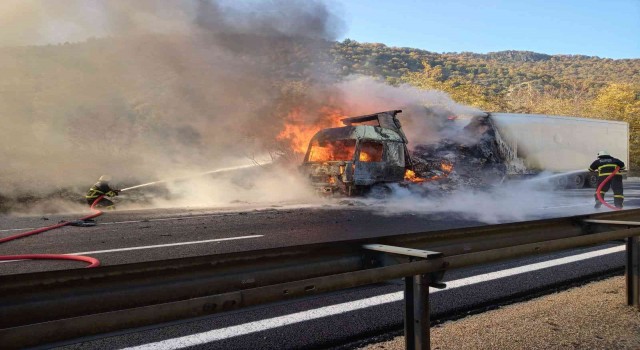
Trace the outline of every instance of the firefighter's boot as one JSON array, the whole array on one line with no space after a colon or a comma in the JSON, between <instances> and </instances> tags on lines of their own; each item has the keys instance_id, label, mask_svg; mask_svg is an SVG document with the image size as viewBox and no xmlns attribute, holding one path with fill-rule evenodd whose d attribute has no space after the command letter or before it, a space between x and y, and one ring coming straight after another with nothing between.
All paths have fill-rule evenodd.
<instances>
[{"instance_id":1,"label":"firefighter's boot","mask_svg":"<svg viewBox=\"0 0 640 350\"><path fill-rule=\"evenodd\" d=\"M623 197L615 196L614 197L614 204L616 208L618 208L622 209L623 207L623 203L624 199Z\"/></svg>"},{"instance_id":2,"label":"firefighter's boot","mask_svg":"<svg viewBox=\"0 0 640 350\"><path fill-rule=\"evenodd\" d=\"M595 202L594 208L597 209L599 209L602 205L602 204L598 198L597 194L598 193L594 194ZM605 192L600 192L601 195L604 200L604 196Z\"/></svg>"}]
</instances>

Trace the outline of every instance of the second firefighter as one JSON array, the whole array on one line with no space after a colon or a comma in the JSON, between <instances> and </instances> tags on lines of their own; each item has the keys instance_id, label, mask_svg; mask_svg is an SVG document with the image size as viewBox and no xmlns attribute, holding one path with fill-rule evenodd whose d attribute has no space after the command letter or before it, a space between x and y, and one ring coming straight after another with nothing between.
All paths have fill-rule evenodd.
<instances>
[{"instance_id":1,"label":"second firefighter","mask_svg":"<svg viewBox=\"0 0 640 350\"><path fill-rule=\"evenodd\" d=\"M625 170L625 163L618 159L613 157L606 151L600 151L597 155L598 157L590 166L588 170L592 172L597 170L598 174L598 188L606 178L613 173L616 167L619 167L621 171ZM623 175L619 172L608 182L603 186L600 192L601 197L604 199L605 194L611 186L614 194L614 206L622 209L624 200L623 189ZM595 208L600 208L602 204L598 199L598 192L595 195Z\"/></svg>"},{"instance_id":2,"label":"second firefighter","mask_svg":"<svg viewBox=\"0 0 640 350\"><path fill-rule=\"evenodd\" d=\"M109 182L111 179L109 175L104 175L99 178L99 181L90 188L85 196L87 202L90 206L94 203L96 199L102 195L109 197L117 196L121 190L112 189L109 184ZM96 207L100 207L111 210L115 209L115 204L110 200L104 197L96 204Z\"/></svg>"}]
</instances>

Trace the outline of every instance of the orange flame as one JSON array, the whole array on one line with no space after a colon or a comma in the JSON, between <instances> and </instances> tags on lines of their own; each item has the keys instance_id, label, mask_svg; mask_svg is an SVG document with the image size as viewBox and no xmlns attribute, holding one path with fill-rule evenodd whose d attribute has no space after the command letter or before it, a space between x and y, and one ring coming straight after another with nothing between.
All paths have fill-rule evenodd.
<instances>
[{"instance_id":1,"label":"orange flame","mask_svg":"<svg viewBox=\"0 0 640 350\"><path fill-rule=\"evenodd\" d=\"M295 108L287 115L284 129L276 136L276 140L288 142L290 148L293 152L301 154L306 153L309 141L315 133L324 128L338 127L343 126L340 120L346 117L340 109L325 106L320 109L319 116L315 122L309 122L301 108Z\"/></svg>"},{"instance_id":2,"label":"orange flame","mask_svg":"<svg viewBox=\"0 0 640 350\"><path fill-rule=\"evenodd\" d=\"M416 183L420 183L430 181L438 180L446 178L450 175L454 168L453 164L446 161L441 161L440 168L443 173L441 176L433 176L429 178L422 178L417 176L414 171L407 169L405 173L405 180Z\"/></svg>"},{"instance_id":3,"label":"orange flame","mask_svg":"<svg viewBox=\"0 0 640 350\"><path fill-rule=\"evenodd\" d=\"M441 161L440 167L443 172L444 173L440 176L434 176L429 179L431 180L438 180L446 178L450 175L453 170L453 164L445 161Z\"/></svg>"},{"instance_id":4,"label":"orange flame","mask_svg":"<svg viewBox=\"0 0 640 350\"><path fill-rule=\"evenodd\" d=\"M361 152L359 157L359 161L366 162L370 162L372 159L372 157L368 154L365 152Z\"/></svg>"},{"instance_id":5,"label":"orange flame","mask_svg":"<svg viewBox=\"0 0 640 350\"><path fill-rule=\"evenodd\" d=\"M337 140L330 143L328 142L324 145L319 145L317 141L312 143L308 161L313 162L338 161L348 161L352 160L355 152L355 140Z\"/></svg>"},{"instance_id":6,"label":"orange flame","mask_svg":"<svg viewBox=\"0 0 640 350\"><path fill-rule=\"evenodd\" d=\"M364 141L361 146L359 158L359 161L364 162L383 162L383 152L384 146L380 143L373 143Z\"/></svg>"},{"instance_id":7,"label":"orange flame","mask_svg":"<svg viewBox=\"0 0 640 350\"><path fill-rule=\"evenodd\" d=\"M404 179L411 182L418 183L424 182L427 180L423 178L417 176L414 171L407 169L405 173L405 175Z\"/></svg>"}]
</instances>

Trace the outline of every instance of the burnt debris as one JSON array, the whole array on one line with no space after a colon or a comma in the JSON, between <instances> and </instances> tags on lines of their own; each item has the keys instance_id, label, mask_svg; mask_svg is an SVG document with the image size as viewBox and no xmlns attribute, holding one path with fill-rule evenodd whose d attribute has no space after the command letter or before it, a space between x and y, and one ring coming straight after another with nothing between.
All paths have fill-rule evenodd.
<instances>
[{"instance_id":1,"label":"burnt debris","mask_svg":"<svg viewBox=\"0 0 640 350\"><path fill-rule=\"evenodd\" d=\"M452 123L444 128L448 136L435 143L415 146L411 156L416 174L431 183L438 186L442 190L451 190L461 187L483 188L501 182L507 174L506 162L500 151L496 137L496 132L488 116L476 116L463 128L455 129L459 123Z\"/></svg>"}]
</instances>

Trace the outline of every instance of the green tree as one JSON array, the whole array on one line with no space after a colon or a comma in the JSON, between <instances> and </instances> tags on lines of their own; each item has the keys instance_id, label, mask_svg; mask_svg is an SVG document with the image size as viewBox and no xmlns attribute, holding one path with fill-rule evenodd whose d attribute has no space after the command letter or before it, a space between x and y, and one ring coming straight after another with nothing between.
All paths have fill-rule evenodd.
<instances>
[{"instance_id":1,"label":"green tree","mask_svg":"<svg viewBox=\"0 0 640 350\"><path fill-rule=\"evenodd\" d=\"M600 90L596 97L593 101L594 113L608 119L624 121L628 122L630 127L630 155L631 169L637 173L640 168L640 85L628 84L620 84L614 83L607 86Z\"/></svg>"},{"instance_id":2,"label":"green tree","mask_svg":"<svg viewBox=\"0 0 640 350\"><path fill-rule=\"evenodd\" d=\"M410 72L401 77L404 82L422 89L440 90L448 93L455 102L474 106L486 110L501 110L501 100L490 95L487 90L478 85L469 82L459 78L446 79L443 71L442 66L431 67L427 62L423 62L425 68L419 72Z\"/></svg>"}]
</instances>

